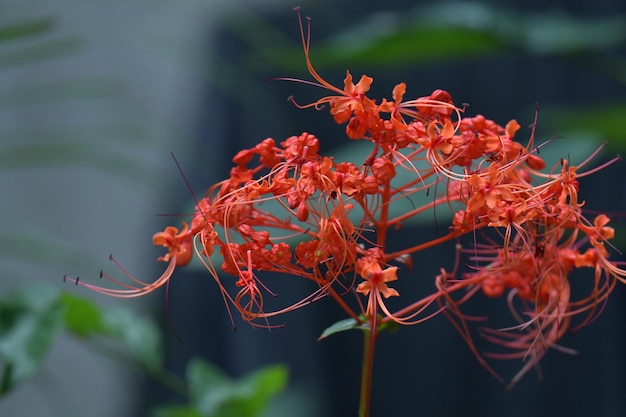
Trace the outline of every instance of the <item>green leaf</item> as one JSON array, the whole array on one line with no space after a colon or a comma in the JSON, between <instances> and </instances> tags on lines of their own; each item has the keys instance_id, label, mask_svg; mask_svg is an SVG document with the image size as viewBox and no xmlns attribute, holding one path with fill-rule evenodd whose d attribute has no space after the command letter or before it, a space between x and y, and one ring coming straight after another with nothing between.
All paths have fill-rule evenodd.
<instances>
[{"instance_id":1,"label":"green leaf","mask_svg":"<svg viewBox=\"0 0 626 417\"><path fill-rule=\"evenodd\" d=\"M117 123L113 124L99 123L90 123L88 124L55 125L19 127L1 130L0 134L3 139L3 146L27 143L32 144L51 142L71 143L78 144L87 140L97 143L101 141L115 142L120 144L131 145L144 148L152 142L153 134L148 129L155 129L146 125ZM0 105L3 99L0 98Z\"/></svg>"},{"instance_id":2,"label":"green leaf","mask_svg":"<svg viewBox=\"0 0 626 417\"><path fill-rule=\"evenodd\" d=\"M28 22L16 24L0 26L0 43L12 40L26 38L36 36L50 31L53 27L53 19L50 17L46 17L33 20Z\"/></svg>"},{"instance_id":3,"label":"green leaf","mask_svg":"<svg viewBox=\"0 0 626 417\"><path fill-rule=\"evenodd\" d=\"M73 78L69 80L62 80L31 82L29 84L17 85L13 85L9 88L4 88L0 95L0 108L6 108L13 109L19 106L52 104L56 106L64 102L74 103L78 100L97 99L116 99L122 96L123 90L121 83L115 79L102 77L94 78Z\"/></svg>"},{"instance_id":4,"label":"green leaf","mask_svg":"<svg viewBox=\"0 0 626 417\"><path fill-rule=\"evenodd\" d=\"M50 40L32 45L26 46L19 49L11 50L5 50L0 56L0 69L4 69L14 67L20 67L29 64L56 58L76 52L82 44L81 40L77 37L70 36L62 38Z\"/></svg>"},{"instance_id":5,"label":"green leaf","mask_svg":"<svg viewBox=\"0 0 626 417\"><path fill-rule=\"evenodd\" d=\"M367 323L359 324L359 322L353 318L348 318L339 321L330 326L323 331L321 335L318 339L318 341L326 338L332 335L337 333L355 329L359 329L362 330L370 328Z\"/></svg>"},{"instance_id":6,"label":"green leaf","mask_svg":"<svg viewBox=\"0 0 626 417\"><path fill-rule=\"evenodd\" d=\"M464 28L406 27L383 36L370 39L368 43L360 42L348 48L343 42L322 46L314 52L316 61L322 66L341 61L350 66L361 65L387 65L397 67L398 63L405 64L413 64L423 62L465 58L491 54L502 50L502 43L491 33L483 31Z\"/></svg>"},{"instance_id":7,"label":"green leaf","mask_svg":"<svg viewBox=\"0 0 626 417\"><path fill-rule=\"evenodd\" d=\"M203 416L215 415L231 400L233 389L231 379L215 366L198 358L191 360L187 368L187 378L190 392L193 403L197 406Z\"/></svg>"},{"instance_id":8,"label":"green leaf","mask_svg":"<svg viewBox=\"0 0 626 417\"><path fill-rule=\"evenodd\" d=\"M83 264L91 266L98 263L100 260L76 248L67 243L46 235L42 232L32 231L29 233L28 228L33 226L26 224L21 224L20 219L11 219L12 224L8 225L3 225L3 229L0 233L0 259L8 259L12 261L23 261L29 263L41 265L50 268L58 268L62 270L67 267L68 259L75 260L75 265ZM13 216L13 213L6 213L0 210L0 216ZM22 234L20 236L18 230L21 230Z\"/></svg>"},{"instance_id":9,"label":"green leaf","mask_svg":"<svg viewBox=\"0 0 626 417\"><path fill-rule=\"evenodd\" d=\"M620 48L626 38L626 18L622 15L601 18L579 17L560 11L534 13L475 2L463 2L457 1L420 5L411 9L374 13L351 24L344 25L341 31L325 41L315 42L316 25L313 19L313 44L311 51L313 65L319 70L327 68L342 68L360 65L397 68L409 64L453 60L520 51L535 54L553 54L593 53L610 48ZM260 43L257 38L251 38L249 34L263 33L262 27L252 20L241 26L233 26L229 29L236 33L252 47L242 65L262 71L279 68L292 72L302 68L302 53L300 44L292 48L284 41Z\"/></svg>"},{"instance_id":10,"label":"green leaf","mask_svg":"<svg viewBox=\"0 0 626 417\"><path fill-rule=\"evenodd\" d=\"M545 161L547 165L544 171L547 172L556 166L560 166L560 160L563 158L570 161L573 166L585 160L596 150L601 146L602 140L599 135L588 132L581 132L560 130L559 136L545 146L541 147L539 151L539 156ZM598 162L603 159L600 157L594 162Z\"/></svg>"},{"instance_id":11,"label":"green leaf","mask_svg":"<svg viewBox=\"0 0 626 417\"><path fill-rule=\"evenodd\" d=\"M60 300L58 291L49 287L38 286L20 289L0 300L0 361L4 366L0 389L0 397L21 382L36 372L46 355L53 341L61 330L63 321L63 305Z\"/></svg>"},{"instance_id":12,"label":"green leaf","mask_svg":"<svg viewBox=\"0 0 626 417\"><path fill-rule=\"evenodd\" d=\"M189 383L192 400L203 417L251 417L258 416L272 397L283 389L287 381L287 371L285 367L277 365L266 367L245 376L239 380L231 379L216 367L196 357L190 363L187 370L187 376Z\"/></svg>"},{"instance_id":13,"label":"green leaf","mask_svg":"<svg viewBox=\"0 0 626 417\"><path fill-rule=\"evenodd\" d=\"M242 400L237 402L235 408L238 416L247 416L251 417L258 416L265 408L272 397L282 391L286 385L288 378L288 372L285 366L278 365L274 365L265 367L245 376L238 384L239 391L242 395Z\"/></svg>"},{"instance_id":14,"label":"green leaf","mask_svg":"<svg viewBox=\"0 0 626 417\"><path fill-rule=\"evenodd\" d=\"M370 327L369 323L365 321L360 325L356 319L349 318L338 321L323 331L321 336L318 339L318 341L326 338L334 334L350 330L356 329L365 331L369 331ZM377 327L377 332L379 333L385 330L392 332L396 331L399 325L393 321L384 322L380 321ZM379 319L382 320L382 316L379 315Z\"/></svg>"},{"instance_id":15,"label":"green leaf","mask_svg":"<svg viewBox=\"0 0 626 417\"><path fill-rule=\"evenodd\" d=\"M377 14L357 25L348 27L336 36L325 42L316 43L311 53L314 66L318 69L365 65L369 67L396 67L410 64L482 56L501 52L507 41L494 34L491 26L479 27L450 23L443 24L408 19L403 15L395 15L391 13ZM260 60L259 56L273 56L270 62L273 67L279 66L288 71L295 71L301 69L303 60L301 46L291 48L271 46L272 50L259 52L257 48L248 56L246 66L254 62L253 69L265 69L262 64L267 61Z\"/></svg>"},{"instance_id":16,"label":"green leaf","mask_svg":"<svg viewBox=\"0 0 626 417\"><path fill-rule=\"evenodd\" d=\"M112 308L101 311L102 334L122 343L132 356L134 358L150 369L156 369L161 366L163 354L162 351L162 337L157 325L152 320L145 318L125 309L117 308Z\"/></svg>"},{"instance_id":17,"label":"green leaf","mask_svg":"<svg viewBox=\"0 0 626 417\"><path fill-rule=\"evenodd\" d=\"M592 18L588 16L578 17L562 12L553 11L549 13L533 14L523 17L521 31L522 36L521 43L528 50L536 53L549 54L555 54L576 53L620 46L626 38L626 19L622 16L613 16L606 18Z\"/></svg>"},{"instance_id":18,"label":"green leaf","mask_svg":"<svg viewBox=\"0 0 626 417\"><path fill-rule=\"evenodd\" d=\"M173 180L164 175L158 167L127 153L108 149L88 143L73 142L67 143L58 142L54 143L19 144L14 146L4 146L0 148L0 171L14 171L22 169L40 169L44 167L69 165L75 167L84 165L92 169L98 169L107 174L121 175L126 180L131 179L137 182L142 186L148 186Z\"/></svg>"},{"instance_id":19,"label":"green leaf","mask_svg":"<svg viewBox=\"0 0 626 417\"><path fill-rule=\"evenodd\" d=\"M65 325L68 332L79 338L85 338L101 336L120 345L122 350L126 353L135 361L146 367L148 371L158 375L162 374L162 340L160 331L154 321L139 316L133 312L122 308L108 308L104 310L90 300L65 292L61 297L65 310Z\"/></svg>"},{"instance_id":20,"label":"green leaf","mask_svg":"<svg viewBox=\"0 0 626 417\"><path fill-rule=\"evenodd\" d=\"M80 338L82 338L104 331L104 327L101 310L95 303L85 298L68 293L63 293L61 299L65 308L65 327L67 331Z\"/></svg>"},{"instance_id":21,"label":"green leaf","mask_svg":"<svg viewBox=\"0 0 626 417\"><path fill-rule=\"evenodd\" d=\"M203 417L201 413L196 409L192 407L184 406L167 406L156 408L151 414L152 417Z\"/></svg>"},{"instance_id":22,"label":"green leaf","mask_svg":"<svg viewBox=\"0 0 626 417\"><path fill-rule=\"evenodd\" d=\"M623 149L626 148L626 131L624 128L624 118L626 114L626 103L622 102L616 102L618 103L596 104L588 106L568 107L560 106L554 109L542 109L542 113L539 118L554 131L559 131L565 134L568 132L577 132L579 135L584 132L599 138L596 142L598 144L602 141L608 141L619 146Z\"/></svg>"}]
</instances>

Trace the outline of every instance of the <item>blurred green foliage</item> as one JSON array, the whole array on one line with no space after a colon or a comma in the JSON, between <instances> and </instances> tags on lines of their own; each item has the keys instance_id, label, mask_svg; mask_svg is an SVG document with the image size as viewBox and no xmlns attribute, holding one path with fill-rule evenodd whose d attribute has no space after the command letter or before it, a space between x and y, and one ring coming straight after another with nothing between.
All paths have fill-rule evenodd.
<instances>
[{"instance_id":1,"label":"blurred green foliage","mask_svg":"<svg viewBox=\"0 0 626 417\"><path fill-rule=\"evenodd\" d=\"M62 326L63 316L63 306L54 290L47 287L34 290L24 290L10 295L0 302L0 358L3 366L0 389L0 395L6 394L10 390L36 372L44 359L49 348Z\"/></svg>"},{"instance_id":2,"label":"blurred green foliage","mask_svg":"<svg viewBox=\"0 0 626 417\"><path fill-rule=\"evenodd\" d=\"M159 417L176 416L213 417L253 417L261 415L270 400L284 389L287 382L287 369L283 366L277 365L265 367L239 379L230 378L214 366L199 358L195 358L189 363L185 380L180 380L163 367L163 353L162 336L156 323L152 320L122 308L110 308L102 309L95 303L84 298L47 286L40 285L19 289L4 296L0 301L0 398L33 375L41 365L54 341L63 331L82 340L118 360L127 361L141 368L148 374L182 396L188 404L175 406L165 405L153 411L153 415Z\"/></svg>"}]
</instances>

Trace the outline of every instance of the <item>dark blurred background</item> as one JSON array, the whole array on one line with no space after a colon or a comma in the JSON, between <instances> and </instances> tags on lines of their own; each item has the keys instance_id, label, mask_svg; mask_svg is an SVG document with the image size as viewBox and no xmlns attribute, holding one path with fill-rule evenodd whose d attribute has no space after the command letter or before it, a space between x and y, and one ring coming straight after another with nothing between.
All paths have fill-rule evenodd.
<instances>
[{"instance_id":1,"label":"dark blurred background","mask_svg":"<svg viewBox=\"0 0 626 417\"><path fill-rule=\"evenodd\" d=\"M192 192L201 195L208 186L228 175L231 155L270 136L278 141L307 130L320 138L323 153L346 152L343 130L325 111L298 110L286 100L291 95L304 104L326 93L311 86L271 80L278 77L310 78L306 71L294 5L312 19L312 61L318 71L333 84L340 86L348 68L356 79L363 73L375 78L371 97L389 97L395 84L407 82L407 97L425 96L438 87L450 92L456 104L469 103L467 115L483 114L503 125L515 118L526 128L540 105L537 140L559 137L546 151L546 159L568 157L578 161L603 142L609 143L604 159L626 151L626 3L619 1L396 2L351 1L276 1L257 2L115 2L99 5L67 1L43 9L38 16L52 19L48 55L29 63L28 56L9 60L12 47L8 42L0 61L3 88L15 95L1 101L4 194L17 197L5 205L6 218L22 220L31 235L55 243L58 256L24 260L33 270L3 262L3 270L40 278L50 268L94 276L109 252L117 253L129 269L155 275L148 236L173 221L153 214L189 212L194 206L190 192L169 156L173 151L184 170ZM463 341L444 316L383 336L377 346L372 415L477 416L626 416L626 379L624 318L626 312L625 291L619 285L600 317L581 331L567 334L561 343L580 352L578 357L551 351L541 363L541 378L532 371L509 393L478 364ZM234 331L213 280L198 267L177 272L168 291L169 326L161 294L152 295L142 307L163 320L169 368L182 374L190 357L200 355L237 377L272 362L290 366L290 386L266 414L273 416L348 416L357 414L361 356L361 333L347 332L316 342L323 329L345 317L333 302L327 299L282 317L286 327L270 331L256 330L239 321ZM84 375L52 377L74 387L84 380L112 372L116 374L83 395L100 405L93 415L145 416L147 409L176 397L157 384L142 380L127 387L125 369L109 370L95 359L83 358L71 342L56 349L62 369L90 361ZM609 210L617 228L616 248L626 248L624 164L620 162L581 182L587 210ZM450 265L455 253L449 244L413 259L420 274L400 292L427 294L440 267ZM398 247L416 236L435 236L448 226L441 221L411 224L393 238ZM23 415L27 387L0 405L10 415ZM0 23L9 11L15 21L31 16L37 1L29 6L0 6ZM474 305L494 316L508 315L503 303L480 298ZM523 363L514 361L494 364L497 371L509 379ZM11 152L19 141L31 147L30 156L16 163ZM87 406L70 393L76 415ZM42 145L51 141L67 146L51 150ZM90 253L89 263L72 246ZM66 415L62 403L55 413L38 415ZM35 396L45 403L51 400L37 390ZM42 215L41 200L53 205ZM14 237L18 232L3 226L7 236ZM574 277L584 283L591 279L588 274ZM60 242L70 247L64 253L58 247ZM477 339L479 349L489 349Z\"/></svg>"}]
</instances>

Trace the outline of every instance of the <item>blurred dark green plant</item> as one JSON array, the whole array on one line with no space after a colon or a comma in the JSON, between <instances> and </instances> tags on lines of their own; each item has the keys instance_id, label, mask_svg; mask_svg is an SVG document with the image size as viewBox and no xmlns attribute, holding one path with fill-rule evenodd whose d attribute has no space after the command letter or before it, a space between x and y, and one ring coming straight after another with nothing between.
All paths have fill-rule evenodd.
<instances>
[{"instance_id":1,"label":"blurred dark green plant","mask_svg":"<svg viewBox=\"0 0 626 417\"><path fill-rule=\"evenodd\" d=\"M162 335L156 323L152 320L122 308L101 308L94 302L53 287L40 285L22 288L4 296L0 301L0 398L25 381L38 370L55 340L64 332L78 339L118 361L131 364L161 383L184 399L184 405L166 405L153 410L154 417L253 417L261 415L270 400L284 389L287 382L287 369L280 365L267 366L238 379L230 378L216 367L200 358L192 358L187 367L185 379L181 379L163 367Z\"/></svg>"}]
</instances>

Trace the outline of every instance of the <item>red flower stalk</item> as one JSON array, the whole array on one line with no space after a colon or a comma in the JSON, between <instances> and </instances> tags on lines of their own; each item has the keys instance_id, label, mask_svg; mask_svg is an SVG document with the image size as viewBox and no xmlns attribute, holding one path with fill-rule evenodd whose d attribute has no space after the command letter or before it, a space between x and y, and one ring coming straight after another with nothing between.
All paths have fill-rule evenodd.
<instances>
[{"instance_id":1,"label":"red flower stalk","mask_svg":"<svg viewBox=\"0 0 626 417\"><path fill-rule=\"evenodd\" d=\"M107 275L102 275L123 288L109 289L74 281L109 296L130 297L146 294L166 284L176 269L187 265L195 255L217 282L228 308L234 308L246 322L262 327L272 327L271 318L329 296L359 323L371 326L372 344L382 325L391 322L407 325L420 323L442 312L449 318L481 362L461 306L480 291L489 298L505 297L516 325L503 330L482 329L483 337L507 350L503 353L488 353L487 358L515 358L527 360L512 384L539 362L549 348L564 350L558 343L576 316L583 316L578 326L588 323L598 314L617 281L625 282L626 271L610 260L607 247L614 234L606 215L598 215L592 222L583 216L578 179L605 166L580 172L590 160L573 167L564 159L548 173L534 143L534 123L529 142L525 146L514 139L521 126L513 119L503 127L483 116L464 117L447 92L440 89L425 97L403 101L407 86L402 82L393 89L391 100L377 100L367 96L373 78L363 75L355 86L348 71L342 88L333 86L317 73L310 60L310 31L300 23L306 65L314 81L292 80L328 89L331 94L300 108L328 106L336 123L345 124L348 139L370 141L373 149L364 161L339 162L319 154L319 138L306 132L278 143L271 137L235 155L229 178L210 187L198 204L189 224L185 223L180 231L172 226L154 235L153 243L168 250L159 260L169 263L165 273L153 283L144 283L123 270L133 284L124 284ZM417 272L411 271L413 254L468 234L473 239L473 247L458 250L455 267L433 278L433 293L417 300L392 288L394 282ZM451 220L446 234L393 252L387 251L388 236L410 218L432 210L449 212ZM311 292L280 307L268 308L263 298L275 295L268 272L311 282ZM575 269L592 268L593 287L588 297L572 301L570 275ZM400 214L392 212L393 204L416 195L427 196L428 202ZM405 307L393 310L386 305L388 297L410 300ZM466 253L473 266L463 272L460 259ZM223 263L218 267L213 263L219 258Z\"/></svg>"}]
</instances>

